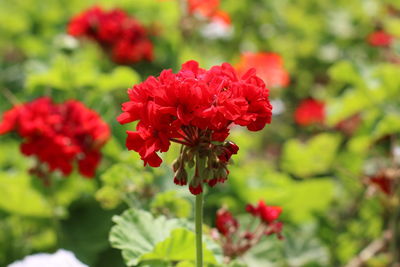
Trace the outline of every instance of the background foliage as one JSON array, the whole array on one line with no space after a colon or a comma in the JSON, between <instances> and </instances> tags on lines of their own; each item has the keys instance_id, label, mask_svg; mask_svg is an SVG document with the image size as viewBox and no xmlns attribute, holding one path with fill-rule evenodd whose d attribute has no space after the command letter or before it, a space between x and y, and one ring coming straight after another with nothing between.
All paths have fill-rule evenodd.
<instances>
[{"instance_id":1,"label":"background foliage","mask_svg":"<svg viewBox=\"0 0 400 267\"><path fill-rule=\"evenodd\" d=\"M103 149L104 158L93 180L84 179L74 172L69 178L56 177L52 187L44 187L39 180L29 176L27 171L35 161L20 154L18 139L13 135L0 136L0 265L4 266L26 255L42 251L53 251L60 247L73 251L81 261L93 267L125 266L120 251L111 248L108 238L112 225L111 243L122 250L128 264L144 266L192 266L194 246L191 221L193 198L189 193L173 184L170 166L179 148L173 147L164 157L167 162L157 169L143 168L137 154L126 151L124 144L126 127L118 125L115 118L120 112L120 104L126 100L126 89L165 68L179 69L180 64L194 58L205 68L224 62L237 63L242 51L270 51L281 54L291 77L289 88L271 90L271 99L285 107L262 132L252 133L233 128L231 138L240 148L227 182L209 191L206 197L205 223L214 227L215 211L225 204L234 214L243 215L245 205L263 199L269 204L283 206L284 241L266 239L232 266L343 266L374 240L381 237L388 225L389 215L386 196L365 183L365 177L384 167L392 166L391 148L398 145L396 139L400 131L400 65L394 62L400 51L400 41L395 41L388 57L388 51L368 45L365 37L375 30L378 24L395 37L400 37L400 17L388 15L387 7L400 8L399 1L381 0L330 1L307 0L223 0L221 8L231 15L233 31L231 37L219 39L205 38L198 29L191 29L190 34L184 34L181 23L182 11L177 0L162 1L154 0L138 1L44 0L0 0L0 114L11 108L14 102L27 102L44 95L52 96L55 100L78 99L99 113L112 129L112 138ZM95 4L108 8L121 7L158 33L152 37L155 48L155 61L120 67L112 63L96 44L66 36L66 26L72 15ZM327 110L325 125L301 127L294 123L293 113L300 100L310 97L325 101ZM211 240L206 246L205 261L211 265L221 263L222 253ZM368 266L385 266L390 260L389 254L384 252L369 260ZM343 131L337 123L356 116L361 118L352 131ZM136 247L126 248L121 238L135 246L135 242L143 242ZM146 241L138 238L147 231L152 235ZM184 244L185 250L178 250L175 243ZM164 231L153 232L161 224Z\"/></svg>"}]
</instances>

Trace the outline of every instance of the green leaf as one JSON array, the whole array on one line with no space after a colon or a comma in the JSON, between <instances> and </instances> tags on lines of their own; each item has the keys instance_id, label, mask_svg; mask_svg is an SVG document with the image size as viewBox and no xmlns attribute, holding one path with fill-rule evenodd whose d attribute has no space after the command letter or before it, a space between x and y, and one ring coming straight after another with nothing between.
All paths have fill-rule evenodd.
<instances>
[{"instance_id":1,"label":"green leaf","mask_svg":"<svg viewBox=\"0 0 400 267\"><path fill-rule=\"evenodd\" d=\"M137 83L140 82L140 77L137 72L132 69L128 67L123 66L119 66L114 69L111 73L106 73L101 75L98 80L97 87L98 88L105 92L118 89L119 90L128 88Z\"/></svg>"},{"instance_id":2,"label":"green leaf","mask_svg":"<svg viewBox=\"0 0 400 267\"><path fill-rule=\"evenodd\" d=\"M170 237L163 241L157 244L152 252L142 256L142 260L162 259L162 260L171 262L178 261L190 260L195 261L196 257L195 250L195 233L186 229L180 228L172 231ZM203 258L204 262L213 263L217 263L212 251L207 248L205 243L203 243ZM218 251L215 252L218 253Z\"/></svg>"},{"instance_id":3,"label":"green leaf","mask_svg":"<svg viewBox=\"0 0 400 267\"><path fill-rule=\"evenodd\" d=\"M194 233L186 229L188 225L186 221L175 219L168 219L163 216L155 218L147 211L130 209L126 211L120 216L114 216L113 221L117 224L111 229L110 240L112 246L122 250L122 254L128 266L134 266L149 260L159 260L168 262L173 261L193 261L195 258L195 238ZM217 263L216 256L212 253L221 254L216 246L212 247L210 243L204 244L204 261L210 263Z\"/></svg>"},{"instance_id":4,"label":"green leaf","mask_svg":"<svg viewBox=\"0 0 400 267\"><path fill-rule=\"evenodd\" d=\"M104 185L96 192L96 198L101 204L105 208L110 209L114 208L119 205L122 201L129 193L140 192L144 189L144 187L152 183L154 176L149 172L140 172L135 168L127 164L123 163L117 163L112 166L103 173L100 177Z\"/></svg>"},{"instance_id":5,"label":"green leaf","mask_svg":"<svg viewBox=\"0 0 400 267\"><path fill-rule=\"evenodd\" d=\"M176 191L168 191L161 193L157 194L151 204L151 211L156 214L173 215L172 217L185 218L190 217L192 207L189 201L181 197L177 196Z\"/></svg>"},{"instance_id":6,"label":"green leaf","mask_svg":"<svg viewBox=\"0 0 400 267\"><path fill-rule=\"evenodd\" d=\"M278 205L283 207L283 216L288 216L292 222L299 222L313 219L313 212L324 212L329 206L333 199L335 184L331 178L311 178L306 180L296 181L290 178L287 174L275 171L271 167L267 166L264 161L255 161L247 163L245 166L231 166L231 170L229 183L236 194L241 198L244 203L256 203L261 199L265 200L268 205Z\"/></svg>"},{"instance_id":7,"label":"green leaf","mask_svg":"<svg viewBox=\"0 0 400 267\"><path fill-rule=\"evenodd\" d=\"M39 192L35 190L31 184L31 177L24 173L19 173L15 174L6 172L0 172L0 195L2 196L0 199L0 209L4 210L11 213L25 216L42 217L50 217L52 214L48 201Z\"/></svg>"},{"instance_id":8,"label":"green leaf","mask_svg":"<svg viewBox=\"0 0 400 267\"><path fill-rule=\"evenodd\" d=\"M400 133L400 114L394 113L388 113L390 114L385 114L385 116L379 121L374 130L372 134L373 139L378 139L386 135L398 133Z\"/></svg>"},{"instance_id":9,"label":"green leaf","mask_svg":"<svg viewBox=\"0 0 400 267\"><path fill-rule=\"evenodd\" d=\"M332 79L336 81L354 84L358 84L356 83L362 84L362 80L358 72L355 67L351 62L347 61L340 61L336 63L329 69L329 74Z\"/></svg>"},{"instance_id":10,"label":"green leaf","mask_svg":"<svg viewBox=\"0 0 400 267\"><path fill-rule=\"evenodd\" d=\"M340 135L324 133L316 136L304 143L297 139L293 139L289 140L284 144L281 165L282 169L299 177L305 178L316 175L326 173L330 169L340 143Z\"/></svg>"}]
</instances>

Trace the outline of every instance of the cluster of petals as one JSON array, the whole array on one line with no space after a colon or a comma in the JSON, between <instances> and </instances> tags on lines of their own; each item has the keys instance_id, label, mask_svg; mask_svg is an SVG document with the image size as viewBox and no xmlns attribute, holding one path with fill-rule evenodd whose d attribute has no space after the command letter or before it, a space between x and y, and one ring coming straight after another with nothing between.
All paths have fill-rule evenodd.
<instances>
[{"instance_id":1,"label":"cluster of petals","mask_svg":"<svg viewBox=\"0 0 400 267\"><path fill-rule=\"evenodd\" d=\"M63 175L68 175L72 172L74 163L76 162L80 173L86 177L90 177L94 176L96 168L101 158L100 148L105 144L109 137L110 131L108 126L95 111L89 109L79 102L74 100L70 100L60 104L55 104L49 97L42 97L28 103L14 106L13 108L3 114L3 119L0 123L0 135L7 133L11 131L15 131L24 140L20 147L23 154L27 156L36 156L42 170L45 164L49 172L57 170L61 171Z\"/></svg>"},{"instance_id":2,"label":"cluster of petals","mask_svg":"<svg viewBox=\"0 0 400 267\"><path fill-rule=\"evenodd\" d=\"M299 105L296 109L294 114L294 118L296 123L301 126L306 126L315 124L322 123L325 121L325 104L324 102L313 99L304 99Z\"/></svg>"},{"instance_id":3,"label":"cluster of petals","mask_svg":"<svg viewBox=\"0 0 400 267\"><path fill-rule=\"evenodd\" d=\"M242 76L238 76L233 67L229 63L224 63L220 66L214 66L209 70L201 69L196 61L189 61L184 64L179 72L175 74L170 70L165 70L157 77L150 77L142 83L134 86L128 92L130 100L122 105L123 113L118 117L118 121L123 124L139 120L135 131L127 131L127 139L126 144L129 149L139 153L144 163L157 168L163 162L156 152L166 152L169 148L171 141L175 141L192 146L196 145L188 134L192 131L210 134L210 141L224 142L229 134L230 126L234 124L247 127L251 131L257 131L263 129L265 125L271 121L272 107L268 98L269 92L264 83L255 73L253 68Z\"/></svg>"},{"instance_id":4,"label":"cluster of petals","mask_svg":"<svg viewBox=\"0 0 400 267\"><path fill-rule=\"evenodd\" d=\"M264 201L259 201L258 205L256 206L249 204L246 207L246 211L253 215L253 216L260 217L263 221L267 223L271 223L278 219L282 211L282 208L278 206L270 206L266 205Z\"/></svg>"},{"instance_id":5,"label":"cluster of petals","mask_svg":"<svg viewBox=\"0 0 400 267\"><path fill-rule=\"evenodd\" d=\"M110 53L114 62L121 64L129 64L138 62L142 60L147 60L151 61L153 58L153 45L151 41L148 37L148 32L136 19L127 15L123 10L115 9L108 11L104 11L101 7L95 6L73 17L70 21L68 27L68 33L73 36L78 37L86 37L94 40L102 46L104 50Z\"/></svg>"},{"instance_id":6,"label":"cluster of petals","mask_svg":"<svg viewBox=\"0 0 400 267\"><path fill-rule=\"evenodd\" d=\"M263 79L267 86L271 88L283 88L288 86L290 82L290 77L288 72L284 67L284 63L282 58L279 54L273 53L262 52L256 53L246 52L241 55L239 63L236 66L237 71L240 73L244 73L247 69L251 68L255 68L259 77Z\"/></svg>"},{"instance_id":7,"label":"cluster of petals","mask_svg":"<svg viewBox=\"0 0 400 267\"><path fill-rule=\"evenodd\" d=\"M379 30L372 33L367 36L367 41L371 46L380 47L387 47L391 45L394 39L393 36L386 32L382 30Z\"/></svg>"},{"instance_id":8,"label":"cluster of petals","mask_svg":"<svg viewBox=\"0 0 400 267\"><path fill-rule=\"evenodd\" d=\"M229 260L240 256L246 253L250 249L259 243L262 237L276 234L279 239L283 238L282 233L283 223L278 221L278 219L282 211L282 208L277 206L267 206L264 201L259 201L258 205L254 206L250 204L246 205L246 210L253 216L259 218L258 225L254 228L254 220L251 221L244 231L240 231L240 226L237 220L226 208L222 208L217 211L215 224L216 226L216 232L214 229L213 238L220 242L223 249L224 254Z\"/></svg>"},{"instance_id":9,"label":"cluster of petals","mask_svg":"<svg viewBox=\"0 0 400 267\"><path fill-rule=\"evenodd\" d=\"M216 222L215 222L217 230L224 236L227 236L237 231L239 226L238 222L228 210L224 209L221 209L217 211Z\"/></svg>"}]
</instances>

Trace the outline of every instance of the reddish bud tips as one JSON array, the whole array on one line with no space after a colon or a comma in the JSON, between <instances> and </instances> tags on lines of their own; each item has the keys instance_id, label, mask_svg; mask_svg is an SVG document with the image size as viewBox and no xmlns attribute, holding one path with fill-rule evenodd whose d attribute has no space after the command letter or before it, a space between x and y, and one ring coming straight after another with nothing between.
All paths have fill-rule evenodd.
<instances>
[{"instance_id":1,"label":"reddish bud tips","mask_svg":"<svg viewBox=\"0 0 400 267\"><path fill-rule=\"evenodd\" d=\"M192 182L189 186L189 190L193 195L197 195L203 192L201 184L199 184L196 186L197 185L192 185Z\"/></svg>"},{"instance_id":2,"label":"reddish bud tips","mask_svg":"<svg viewBox=\"0 0 400 267\"><path fill-rule=\"evenodd\" d=\"M183 186L187 184L187 173L185 169L183 168L179 168L175 175L174 179L174 183L178 185Z\"/></svg>"}]
</instances>

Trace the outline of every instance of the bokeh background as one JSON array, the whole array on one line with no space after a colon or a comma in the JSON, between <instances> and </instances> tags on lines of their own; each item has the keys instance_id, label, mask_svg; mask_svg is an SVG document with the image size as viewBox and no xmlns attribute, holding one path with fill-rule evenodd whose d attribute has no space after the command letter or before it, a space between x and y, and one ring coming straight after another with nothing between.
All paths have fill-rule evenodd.
<instances>
[{"instance_id":1,"label":"bokeh background","mask_svg":"<svg viewBox=\"0 0 400 267\"><path fill-rule=\"evenodd\" d=\"M35 158L23 156L19 150L20 138L15 134L0 135L0 266L4 266L27 255L39 252L53 252L58 248L70 249L82 262L94 267L125 266L119 250L111 248L108 237L112 224L111 217L130 207L142 208L155 214L192 219L193 197L184 189L173 184L171 164L179 149L174 146L163 157L165 161L160 168L144 168L137 154L125 149L125 131L133 126L120 126L115 118L120 114L120 105L127 100L126 89L152 75L157 75L164 69L178 70L185 61L195 59L205 68L227 61L235 66L256 67L259 74L264 72L274 110L273 122L262 131L254 133L234 127L230 138L241 147L231 167L228 181L208 191L206 198L205 223L213 228L216 210L225 205L235 215L246 220L245 205L263 199L269 204L283 206L284 240L266 238L242 258L246 266L345 266L350 263L357 264L357 257L375 241L382 241L380 247L358 265L347 266L388 266L399 258L399 199L396 189L400 159L400 2L387 0L232 0L208 1L212 11L190 10L185 0L127 0L101 1L79 0L0 0L0 115L15 104L27 102L42 96L49 96L56 102L77 99L98 112L111 128L112 136L102 150L103 158L93 179L82 178L76 170L67 178L55 173L50 188L27 172L35 163ZM104 9L121 8L141 22L148 32L154 49L153 59L123 65L113 62L108 52L93 40L67 35L67 26L72 17L96 4ZM257 53L268 53L266 58ZM246 60L252 52L254 58Z\"/></svg>"}]
</instances>

